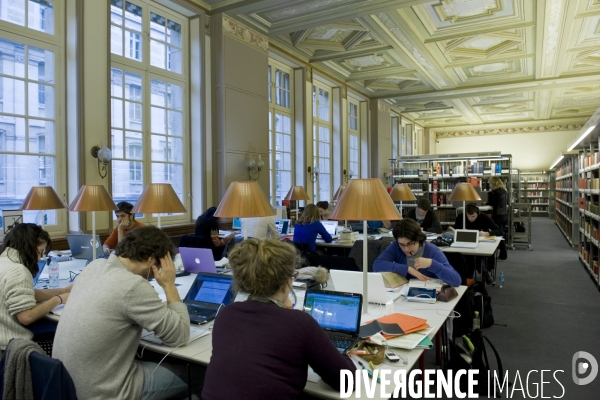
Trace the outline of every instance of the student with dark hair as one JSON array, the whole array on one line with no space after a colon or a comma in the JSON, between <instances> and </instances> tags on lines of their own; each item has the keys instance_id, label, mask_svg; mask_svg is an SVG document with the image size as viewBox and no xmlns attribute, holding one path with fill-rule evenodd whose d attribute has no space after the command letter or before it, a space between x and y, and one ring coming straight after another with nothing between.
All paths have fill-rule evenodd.
<instances>
[{"instance_id":1,"label":"student with dark hair","mask_svg":"<svg viewBox=\"0 0 600 400\"><path fill-rule=\"evenodd\" d=\"M424 281L437 278L453 286L461 286L461 277L449 263L443 252L436 246L426 242L426 235L421 231L421 227L414 220L407 218L398 222L393 229L393 235L395 239L375 261L372 269L377 272L391 271L411 279L414 278Z\"/></svg>"},{"instance_id":2,"label":"student with dark hair","mask_svg":"<svg viewBox=\"0 0 600 400\"><path fill-rule=\"evenodd\" d=\"M319 234L326 243L332 243L332 238L320 221L320 217L318 209L314 204L308 204L305 208L302 214L294 226L294 231L293 242L308 244L312 251L316 251L316 239Z\"/></svg>"},{"instance_id":3,"label":"student with dark hair","mask_svg":"<svg viewBox=\"0 0 600 400\"><path fill-rule=\"evenodd\" d=\"M9 341L14 338L35 340L34 333L25 327L42 318L58 305L65 303L69 297L71 286L65 288L36 290L33 284L33 278L38 272L38 263L51 248L51 242L49 234L36 224L22 223L15 226L6 236L3 243L0 247L0 354L4 351Z\"/></svg>"},{"instance_id":4,"label":"student with dark hair","mask_svg":"<svg viewBox=\"0 0 600 400\"><path fill-rule=\"evenodd\" d=\"M218 226L219 218L214 216L217 209L215 206L209 208L197 218L195 226L195 236L199 237L200 239L201 246L205 248L210 248L213 252L213 256L215 260L220 260L222 257L224 248L230 240L234 238L236 234L232 233L226 237L222 238L219 237L219 228Z\"/></svg>"},{"instance_id":5,"label":"student with dark hair","mask_svg":"<svg viewBox=\"0 0 600 400\"><path fill-rule=\"evenodd\" d=\"M408 213L406 217L415 220L420 226L423 231L431 232L436 233L442 233L442 227L436 214L434 210L431 209L431 203L427 198L423 197L418 200L416 208L411 209Z\"/></svg>"},{"instance_id":6,"label":"student with dark hair","mask_svg":"<svg viewBox=\"0 0 600 400\"><path fill-rule=\"evenodd\" d=\"M187 395L186 371L176 371L174 366L135 359L143 329L151 331L169 346L177 347L189 341L190 323L187 307L182 303L175 285L175 268L171 257L173 246L168 236L155 226L144 226L131 231L119 244L115 252L107 259L98 259L89 264L78 277L70 296L71 300L64 309L59 322L52 356L62 361L72 378L79 398L112 399L160 399L183 398ZM153 278L163 288L167 303L166 307L150 283Z\"/></svg>"},{"instance_id":7,"label":"student with dark hair","mask_svg":"<svg viewBox=\"0 0 600 400\"><path fill-rule=\"evenodd\" d=\"M109 237L104 241L103 248L104 253L109 254L125 236L129 232L134 229L144 225L144 224L135 220L135 214L132 214L133 204L123 201L116 204L118 209L114 212L117 218L117 225L113 230Z\"/></svg>"},{"instance_id":8,"label":"student with dark hair","mask_svg":"<svg viewBox=\"0 0 600 400\"><path fill-rule=\"evenodd\" d=\"M249 295L246 301L234 303L222 309L215 320L212 338L212 355L206 373L202 395L203 400L240 399L252 400L275 399L296 399L300 397L306 384L308 365L312 368L322 379L336 391L340 390L340 370L356 371L356 367L349 358L338 351L322 329L310 315L298 310L293 310L289 295L293 293L292 285L295 269L299 262L296 250L291 244L271 239L264 240L248 239L237 245L230 253L229 260L238 290ZM232 385L231 377L236 377Z\"/></svg>"},{"instance_id":9,"label":"student with dark hair","mask_svg":"<svg viewBox=\"0 0 600 400\"><path fill-rule=\"evenodd\" d=\"M488 204L493 207L492 214L492 219L498 226L503 233L503 236L506 240L506 235L504 231L504 227L508 220L508 194L504 184L500 177L496 176L492 176L488 180L491 190L488 194ZM501 246L500 249L499 260L503 261L507 259L507 251L506 246Z\"/></svg>"},{"instance_id":10,"label":"student with dark hair","mask_svg":"<svg viewBox=\"0 0 600 400\"><path fill-rule=\"evenodd\" d=\"M320 201L316 203L316 205L318 209L321 221L322 220L328 220L329 216L332 213L329 209L329 203L326 201Z\"/></svg>"}]
</instances>

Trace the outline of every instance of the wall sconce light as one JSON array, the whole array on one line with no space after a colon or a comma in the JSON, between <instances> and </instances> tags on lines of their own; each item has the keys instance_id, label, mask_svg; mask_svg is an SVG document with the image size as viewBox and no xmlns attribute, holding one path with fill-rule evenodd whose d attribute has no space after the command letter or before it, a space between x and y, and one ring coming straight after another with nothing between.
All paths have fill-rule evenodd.
<instances>
[{"instance_id":1,"label":"wall sconce light","mask_svg":"<svg viewBox=\"0 0 600 400\"><path fill-rule=\"evenodd\" d=\"M108 172L108 165L112 159L112 153L110 149L106 147L100 147L96 145L91 148L91 155L98 160L98 172L101 178L104 179ZM104 144L101 141L101 146Z\"/></svg>"},{"instance_id":2,"label":"wall sconce light","mask_svg":"<svg viewBox=\"0 0 600 400\"><path fill-rule=\"evenodd\" d=\"M259 179L261 170L264 166L264 162L262 160L261 155L258 156L258 161L256 162L251 156L247 161L246 159L246 164L248 171L248 177L249 181L254 181Z\"/></svg>"},{"instance_id":3,"label":"wall sconce light","mask_svg":"<svg viewBox=\"0 0 600 400\"><path fill-rule=\"evenodd\" d=\"M311 182L316 183L317 179L318 179L318 175L320 171L319 168L315 166L314 169L310 166L308 166L308 168L309 178Z\"/></svg>"},{"instance_id":4,"label":"wall sconce light","mask_svg":"<svg viewBox=\"0 0 600 400\"><path fill-rule=\"evenodd\" d=\"M344 169L343 172L344 177L345 181L345 183L348 183L350 179L352 179L354 175L353 169L348 171Z\"/></svg>"}]
</instances>

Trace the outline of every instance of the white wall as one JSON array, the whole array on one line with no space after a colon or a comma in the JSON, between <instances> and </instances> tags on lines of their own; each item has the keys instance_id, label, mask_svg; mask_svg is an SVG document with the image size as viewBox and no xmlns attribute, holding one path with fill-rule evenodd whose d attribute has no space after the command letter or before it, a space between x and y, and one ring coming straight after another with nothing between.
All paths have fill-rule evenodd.
<instances>
[{"instance_id":1,"label":"white wall","mask_svg":"<svg viewBox=\"0 0 600 400\"><path fill-rule=\"evenodd\" d=\"M553 132L495 135L472 137L438 138L435 148L435 154L501 151L502 154L512 154L512 167L524 170L547 170L563 151L564 153L579 131L566 131L564 132Z\"/></svg>"}]
</instances>

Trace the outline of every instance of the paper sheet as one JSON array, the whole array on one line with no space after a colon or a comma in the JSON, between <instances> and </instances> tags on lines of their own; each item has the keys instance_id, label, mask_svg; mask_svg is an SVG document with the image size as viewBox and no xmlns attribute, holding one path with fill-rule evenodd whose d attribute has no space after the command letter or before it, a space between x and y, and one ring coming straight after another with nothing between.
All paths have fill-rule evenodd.
<instances>
[{"instance_id":1,"label":"paper sheet","mask_svg":"<svg viewBox=\"0 0 600 400\"><path fill-rule=\"evenodd\" d=\"M204 329L197 326L190 325L190 338L187 344L199 338L207 335L211 333L208 329ZM154 333L144 329L142 333L142 340L152 343L167 346L161 339L154 335Z\"/></svg>"},{"instance_id":2,"label":"paper sheet","mask_svg":"<svg viewBox=\"0 0 600 400\"><path fill-rule=\"evenodd\" d=\"M315 373L313 369L309 366L308 369L308 373L307 380L314 383L318 383L321 379L321 377L317 374Z\"/></svg>"}]
</instances>

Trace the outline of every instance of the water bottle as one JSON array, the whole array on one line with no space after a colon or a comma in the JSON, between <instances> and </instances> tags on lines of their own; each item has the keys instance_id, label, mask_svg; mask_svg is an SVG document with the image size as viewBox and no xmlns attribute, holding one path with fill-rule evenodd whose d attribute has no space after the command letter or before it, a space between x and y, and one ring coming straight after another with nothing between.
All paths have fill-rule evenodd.
<instances>
[{"instance_id":1,"label":"water bottle","mask_svg":"<svg viewBox=\"0 0 600 400\"><path fill-rule=\"evenodd\" d=\"M503 288L504 286L505 279L503 271L500 271L499 282L499 288Z\"/></svg>"},{"instance_id":2,"label":"water bottle","mask_svg":"<svg viewBox=\"0 0 600 400\"><path fill-rule=\"evenodd\" d=\"M479 312L477 311L475 311L473 321L473 331L477 330L475 329L480 329L480 323Z\"/></svg>"},{"instance_id":3,"label":"water bottle","mask_svg":"<svg viewBox=\"0 0 600 400\"><path fill-rule=\"evenodd\" d=\"M54 289L59 287L59 269L58 262L53 258L50 259L49 270L49 287L50 289Z\"/></svg>"}]
</instances>

